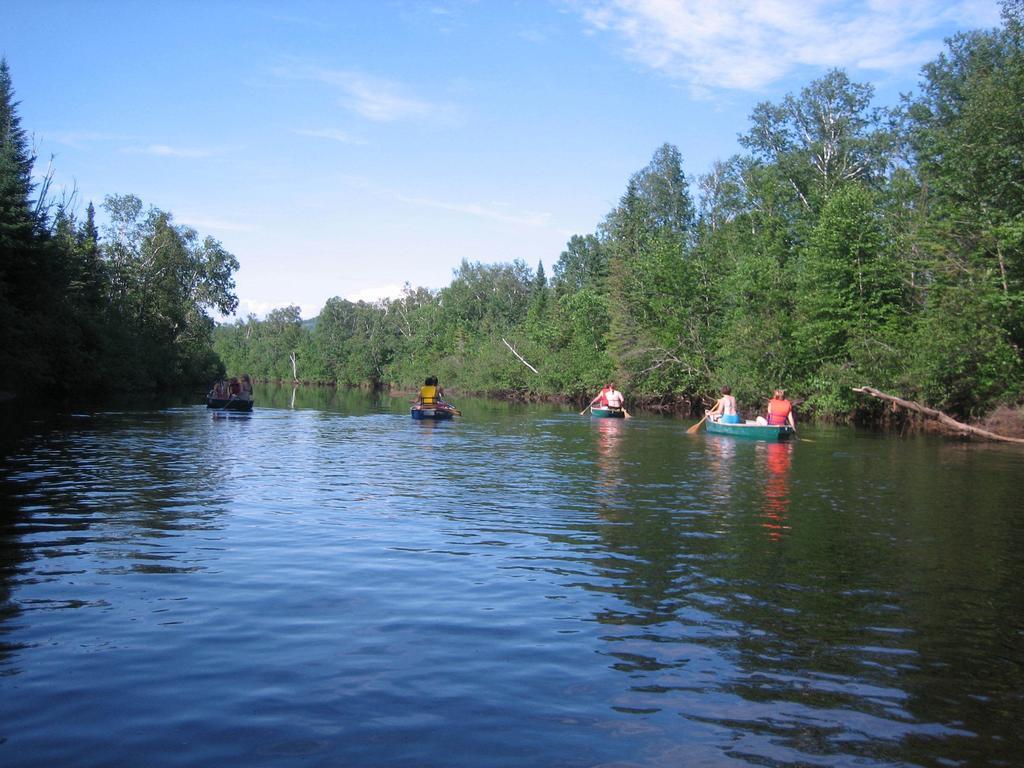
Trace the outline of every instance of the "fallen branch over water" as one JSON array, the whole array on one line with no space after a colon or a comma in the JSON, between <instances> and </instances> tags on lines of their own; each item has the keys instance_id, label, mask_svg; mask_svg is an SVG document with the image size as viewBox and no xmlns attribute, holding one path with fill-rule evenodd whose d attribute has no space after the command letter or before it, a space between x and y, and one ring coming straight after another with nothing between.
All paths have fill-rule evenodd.
<instances>
[{"instance_id":1,"label":"fallen branch over water","mask_svg":"<svg viewBox=\"0 0 1024 768\"><path fill-rule=\"evenodd\" d=\"M865 386L851 388L856 392L890 402L905 409L913 411L934 419L951 429L962 434L976 436L991 440L1024 444L1024 439L1009 437L1005 436L959 422L938 410L882 392L874 388Z\"/></svg>"}]
</instances>

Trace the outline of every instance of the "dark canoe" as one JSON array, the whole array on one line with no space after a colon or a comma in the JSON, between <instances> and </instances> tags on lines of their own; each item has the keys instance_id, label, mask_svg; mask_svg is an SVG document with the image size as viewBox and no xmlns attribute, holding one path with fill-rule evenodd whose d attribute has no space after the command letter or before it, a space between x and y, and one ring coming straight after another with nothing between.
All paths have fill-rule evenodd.
<instances>
[{"instance_id":1,"label":"dark canoe","mask_svg":"<svg viewBox=\"0 0 1024 768\"><path fill-rule=\"evenodd\" d=\"M417 405L411 408L411 415L414 420L443 420L452 419L454 414L453 409L441 407L431 406L426 407Z\"/></svg>"},{"instance_id":2,"label":"dark canoe","mask_svg":"<svg viewBox=\"0 0 1024 768\"><path fill-rule=\"evenodd\" d=\"M623 409L619 408L591 407L591 416L597 418L624 418L625 416Z\"/></svg>"},{"instance_id":3,"label":"dark canoe","mask_svg":"<svg viewBox=\"0 0 1024 768\"><path fill-rule=\"evenodd\" d=\"M705 422L707 433L766 440L784 440L795 434L795 430L790 425L773 425L750 423L724 424L716 421L709 420Z\"/></svg>"},{"instance_id":4,"label":"dark canoe","mask_svg":"<svg viewBox=\"0 0 1024 768\"><path fill-rule=\"evenodd\" d=\"M253 400L231 399L220 399L209 397L207 399L207 408L221 411L240 412L247 413L253 411Z\"/></svg>"}]
</instances>

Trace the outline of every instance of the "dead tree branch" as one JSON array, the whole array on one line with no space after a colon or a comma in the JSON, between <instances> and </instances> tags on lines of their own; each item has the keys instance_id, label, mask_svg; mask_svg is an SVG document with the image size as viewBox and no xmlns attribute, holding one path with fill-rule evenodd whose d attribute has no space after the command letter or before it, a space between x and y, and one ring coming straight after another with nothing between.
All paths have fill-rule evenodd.
<instances>
[{"instance_id":1,"label":"dead tree branch","mask_svg":"<svg viewBox=\"0 0 1024 768\"><path fill-rule=\"evenodd\" d=\"M531 365L502 337L502 341L523 364L535 373L539 374L539 371Z\"/></svg>"},{"instance_id":2,"label":"dead tree branch","mask_svg":"<svg viewBox=\"0 0 1024 768\"><path fill-rule=\"evenodd\" d=\"M919 403L884 393L871 387L853 387L852 389L856 392L874 397L892 403L897 406L919 413L929 418L935 419L945 426L961 434L972 435L991 440L1024 444L1024 439L1008 437L962 423L955 420L940 411L925 406Z\"/></svg>"}]
</instances>

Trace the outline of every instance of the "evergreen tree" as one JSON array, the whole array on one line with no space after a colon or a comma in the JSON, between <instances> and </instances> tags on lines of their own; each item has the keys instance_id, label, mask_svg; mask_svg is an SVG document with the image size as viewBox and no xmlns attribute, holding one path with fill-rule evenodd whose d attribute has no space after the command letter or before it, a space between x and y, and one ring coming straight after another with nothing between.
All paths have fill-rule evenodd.
<instances>
[{"instance_id":1,"label":"evergreen tree","mask_svg":"<svg viewBox=\"0 0 1024 768\"><path fill-rule=\"evenodd\" d=\"M27 388L52 379L46 354L37 342L43 335L41 325L47 318L39 316L47 304L45 297L48 291L45 242L36 220L31 199L33 186L31 178L34 158L29 149L26 135L20 124L11 78L6 59L0 59L0 323L7 341L0 347L0 386L16 389Z\"/></svg>"}]
</instances>

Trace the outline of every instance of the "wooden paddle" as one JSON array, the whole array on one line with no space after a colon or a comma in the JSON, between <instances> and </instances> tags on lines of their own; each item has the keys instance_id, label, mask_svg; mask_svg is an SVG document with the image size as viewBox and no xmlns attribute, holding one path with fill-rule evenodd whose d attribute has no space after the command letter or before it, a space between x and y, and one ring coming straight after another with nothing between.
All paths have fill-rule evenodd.
<instances>
[{"instance_id":1,"label":"wooden paddle","mask_svg":"<svg viewBox=\"0 0 1024 768\"><path fill-rule=\"evenodd\" d=\"M440 404L444 406L449 410L456 415L461 416L463 415L461 411L453 406L453 405L445 401L440 401Z\"/></svg>"},{"instance_id":2,"label":"wooden paddle","mask_svg":"<svg viewBox=\"0 0 1024 768\"><path fill-rule=\"evenodd\" d=\"M710 411L706 411L704 417L700 420L686 431L690 434L696 433L701 425L707 418L710 412L715 410L715 409L721 401L719 398L712 407Z\"/></svg>"},{"instance_id":3,"label":"wooden paddle","mask_svg":"<svg viewBox=\"0 0 1024 768\"><path fill-rule=\"evenodd\" d=\"M708 413L706 412L703 418L695 424L689 428L688 427L687 433L691 434L696 433L703 422L707 419Z\"/></svg>"}]
</instances>

